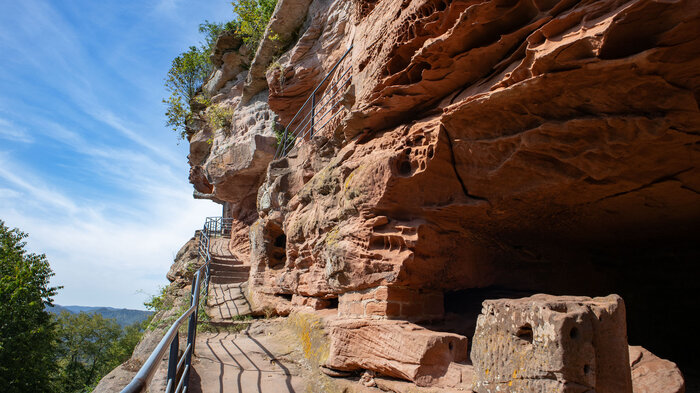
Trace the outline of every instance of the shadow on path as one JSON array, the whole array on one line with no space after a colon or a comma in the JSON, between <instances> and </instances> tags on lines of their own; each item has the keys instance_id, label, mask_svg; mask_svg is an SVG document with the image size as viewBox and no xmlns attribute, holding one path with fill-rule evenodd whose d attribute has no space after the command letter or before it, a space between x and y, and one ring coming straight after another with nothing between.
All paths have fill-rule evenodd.
<instances>
[{"instance_id":1,"label":"shadow on path","mask_svg":"<svg viewBox=\"0 0 700 393\"><path fill-rule=\"evenodd\" d=\"M289 369L275 357L275 355L258 340L245 331L238 335L227 333L220 333L204 338L198 342L198 362L194 365L191 375L189 392L200 393L254 393L297 393L292 384L292 375ZM280 370L270 369L267 364L278 366ZM284 384L281 377L284 376Z\"/></svg>"}]
</instances>

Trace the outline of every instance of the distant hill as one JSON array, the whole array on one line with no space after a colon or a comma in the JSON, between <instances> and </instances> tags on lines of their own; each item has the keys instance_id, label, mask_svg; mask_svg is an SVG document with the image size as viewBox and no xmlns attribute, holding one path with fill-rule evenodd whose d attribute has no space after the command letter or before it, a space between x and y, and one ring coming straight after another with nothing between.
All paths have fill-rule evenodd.
<instances>
[{"instance_id":1,"label":"distant hill","mask_svg":"<svg viewBox=\"0 0 700 393\"><path fill-rule=\"evenodd\" d=\"M52 307L47 307L47 311L56 314L66 311L72 313L78 313L82 312L91 313L99 313L105 318L115 319L119 325L123 327L129 325L142 321L148 318L152 313L151 311L147 311L128 309L120 309L109 307L98 307L76 306L67 306L55 305Z\"/></svg>"}]
</instances>

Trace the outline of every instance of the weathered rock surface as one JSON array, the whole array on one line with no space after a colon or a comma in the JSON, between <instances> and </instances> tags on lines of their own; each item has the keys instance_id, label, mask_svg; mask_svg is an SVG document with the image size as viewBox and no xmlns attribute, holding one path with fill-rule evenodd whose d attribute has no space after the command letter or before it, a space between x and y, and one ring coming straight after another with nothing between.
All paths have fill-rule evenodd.
<instances>
[{"instance_id":1,"label":"weathered rock surface","mask_svg":"<svg viewBox=\"0 0 700 393\"><path fill-rule=\"evenodd\" d=\"M622 299L614 294L603 298L571 297L555 297L547 295L536 295L528 298L487 300L478 321L471 352L475 373L475 391L479 393L498 392L504 389L523 392L554 391L563 393L592 391L604 393L632 393L632 386L626 330L625 308Z\"/></svg>"},{"instance_id":2,"label":"weathered rock surface","mask_svg":"<svg viewBox=\"0 0 700 393\"><path fill-rule=\"evenodd\" d=\"M467 338L455 334L435 332L407 322L394 321L338 320L329 323L330 351L326 366L332 369L351 371L363 369L371 370L382 374L412 381L421 386L441 385L454 386L466 386L471 384L471 368L460 364L468 360L467 345Z\"/></svg>"},{"instance_id":3,"label":"weathered rock surface","mask_svg":"<svg viewBox=\"0 0 700 393\"><path fill-rule=\"evenodd\" d=\"M295 40L295 35L305 19L311 0L279 0L258 47L255 57L251 65L242 94L242 103L245 104L254 96L267 88L266 71L276 55Z\"/></svg>"},{"instance_id":4,"label":"weathered rock surface","mask_svg":"<svg viewBox=\"0 0 700 393\"><path fill-rule=\"evenodd\" d=\"M699 254L688 235L697 232L700 215L699 170L700 114L697 101L699 86L699 5L690 1L454 2L424 1L358 2L345 18L354 22L353 76L354 104L339 130L271 165L259 195L262 237L276 239L285 236L285 244L252 252L258 257L269 251L255 272L256 285L269 294L310 296L325 299L384 285L442 292L489 286L567 294L621 293L634 299L649 295L623 278L626 266L645 266L634 273L649 284L672 275L646 255L661 255L685 274L691 274L690 262ZM314 85L291 81L286 71L282 90L271 89L270 104L288 120ZM629 305L633 320L645 319L643 301ZM676 241L685 252L664 254L664 243ZM313 47L303 40L290 54ZM673 312L679 322L683 306ZM641 333L637 337L651 339L656 335ZM308 72L307 80L319 80ZM269 82L280 76L272 72Z\"/></svg>"},{"instance_id":5,"label":"weathered rock surface","mask_svg":"<svg viewBox=\"0 0 700 393\"><path fill-rule=\"evenodd\" d=\"M700 109L700 3L691 0L551 1L406 0L302 1L309 8L289 14L289 26L301 24L300 39L269 68L271 53L281 49L268 41L251 74L216 74L209 83L218 89L211 102L236 109L230 130L213 130L204 123L191 139L191 179L197 191L229 203L238 228L229 248L250 256L250 290L253 309L285 315L298 308L333 308L356 324L392 319L430 321L455 311L444 306L474 299L469 289L487 287L568 295L621 294L628 302L630 337L653 349L666 346L689 362L683 342L695 338L674 328L684 321L697 289L697 259L700 254L694 234L700 232ZM342 92L344 113L339 125L325 129L284 158L274 161L273 118L285 127L321 79L351 45L352 88ZM597 386L581 367L564 376L583 386ZM396 355L389 352L370 366L380 372ZM427 294L397 301L376 292ZM574 313L593 325L592 312L577 305ZM665 324L655 323L654 311L664 308ZM670 304L656 296L659 291L678 300Z\"/></svg>"},{"instance_id":6,"label":"weathered rock surface","mask_svg":"<svg viewBox=\"0 0 700 393\"><path fill-rule=\"evenodd\" d=\"M633 387L634 393L685 393L685 383L682 374L675 363L668 360L662 359L656 356L641 346L629 346L629 353Z\"/></svg>"},{"instance_id":7,"label":"weathered rock surface","mask_svg":"<svg viewBox=\"0 0 700 393\"><path fill-rule=\"evenodd\" d=\"M292 49L283 54L277 61L278 65L269 69L266 74L267 83L270 95L269 100L270 108L278 114L281 124L285 126L289 125L293 117L306 101L310 94L322 80L352 43L355 26L349 21L349 15L352 9L351 1L313 1L309 6L307 19L303 33ZM304 121L295 121L291 126L298 126ZM309 112L303 112L299 119L303 119Z\"/></svg>"}]
</instances>

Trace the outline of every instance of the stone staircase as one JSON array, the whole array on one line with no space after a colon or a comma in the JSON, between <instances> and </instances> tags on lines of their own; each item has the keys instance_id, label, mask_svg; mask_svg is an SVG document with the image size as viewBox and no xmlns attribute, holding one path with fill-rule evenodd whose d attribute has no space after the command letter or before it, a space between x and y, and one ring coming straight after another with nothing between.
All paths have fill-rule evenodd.
<instances>
[{"instance_id":1,"label":"stone staircase","mask_svg":"<svg viewBox=\"0 0 700 393\"><path fill-rule=\"evenodd\" d=\"M226 237L212 237L209 246L209 251L211 255L209 293L206 304L205 310L212 324L235 324L234 318L251 314L251 306L246 296L248 286L247 282L249 275L250 267L242 264L229 250L228 245L230 239Z\"/></svg>"}]
</instances>

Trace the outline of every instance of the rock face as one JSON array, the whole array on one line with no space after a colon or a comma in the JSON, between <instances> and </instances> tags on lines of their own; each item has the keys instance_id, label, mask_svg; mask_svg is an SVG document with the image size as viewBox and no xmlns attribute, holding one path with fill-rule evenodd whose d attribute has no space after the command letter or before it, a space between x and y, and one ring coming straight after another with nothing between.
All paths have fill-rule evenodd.
<instances>
[{"instance_id":1,"label":"rock face","mask_svg":"<svg viewBox=\"0 0 700 393\"><path fill-rule=\"evenodd\" d=\"M626 299L630 339L693 364L684 343L695 338L688 332L676 332L696 296L699 251L694 234L700 232L700 108L700 3L689 0L516 1L426 0L280 1L276 12L292 4L301 4L281 26L300 25L299 40L282 49L277 64L270 63L271 43L259 47L254 75L243 72L223 83L225 71L213 75L208 86L221 86L211 102L234 108L230 130L212 130L202 112L200 129L190 137L192 177L196 190L228 203L240 230L230 247L249 253L251 298L255 307L285 315L296 309L338 308L338 315L348 322L397 320L428 323L457 312L446 305L474 302L473 288L503 288L518 292L597 296L616 292ZM296 146L286 157L274 161L273 129L295 124L292 119L312 91L350 46L351 87L340 92L343 111L336 124L317 130L317 136ZM596 331L593 316L607 301L602 305L576 306L560 318L584 318L591 339ZM590 376L583 378L583 364L564 379L599 389ZM383 373L381 366L356 358L353 363ZM597 380L606 380L606 368L590 365ZM655 323L654 311L664 308L664 324ZM564 352L547 354L551 361L565 359ZM624 322L624 309L618 305L614 314ZM594 344L589 354L603 349ZM266 68L265 84L259 75Z\"/></svg>"},{"instance_id":2,"label":"rock face","mask_svg":"<svg viewBox=\"0 0 700 393\"><path fill-rule=\"evenodd\" d=\"M685 385L682 374L678 368L673 362L657 357L641 346L630 346L629 351L630 362L632 373L633 393L685 393Z\"/></svg>"},{"instance_id":3,"label":"rock face","mask_svg":"<svg viewBox=\"0 0 700 393\"><path fill-rule=\"evenodd\" d=\"M471 382L471 369L460 365L468 360L467 339L458 335L431 331L416 325L405 322L385 321L369 321L365 320L351 321L338 320L330 324L329 335L331 339L329 359L326 364L329 368L347 371L366 369L375 371L382 374L415 382L418 386L451 385L451 387L463 386Z\"/></svg>"},{"instance_id":4,"label":"rock face","mask_svg":"<svg viewBox=\"0 0 700 393\"><path fill-rule=\"evenodd\" d=\"M475 392L488 393L501 391L507 386L507 390L529 392L550 391L563 393L593 391L603 393L632 393L632 388L626 331L626 324L624 303L619 296L613 295L603 298L571 297L556 297L545 295L536 295L531 298L487 300L478 320L471 353L475 371Z\"/></svg>"}]
</instances>

